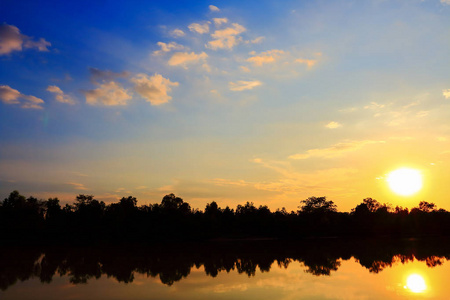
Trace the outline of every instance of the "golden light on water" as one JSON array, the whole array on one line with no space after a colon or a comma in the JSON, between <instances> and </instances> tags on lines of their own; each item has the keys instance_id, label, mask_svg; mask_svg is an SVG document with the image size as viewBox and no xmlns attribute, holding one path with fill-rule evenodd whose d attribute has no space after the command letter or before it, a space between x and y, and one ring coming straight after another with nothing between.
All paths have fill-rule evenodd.
<instances>
[{"instance_id":1,"label":"golden light on water","mask_svg":"<svg viewBox=\"0 0 450 300\"><path fill-rule=\"evenodd\" d=\"M416 293L420 293L424 292L427 288L425 281L421 275L415 274L411 274L407 279L405 289L409 289L411 292Z\"/></svg>"},{"instance_id":2,"label":"golden light on water","mask_svg":"<svg viewBox=\"0 0 450 300\"><path fill-rule=\"evenodd\" d=\"M421 190L422 186L422 176L420 171L414 169L406 168L400 168L389 173L387 178L387 182L390 188L394 193L404 196L409 196L414 194Z\"/></svg>"}]
</instances>

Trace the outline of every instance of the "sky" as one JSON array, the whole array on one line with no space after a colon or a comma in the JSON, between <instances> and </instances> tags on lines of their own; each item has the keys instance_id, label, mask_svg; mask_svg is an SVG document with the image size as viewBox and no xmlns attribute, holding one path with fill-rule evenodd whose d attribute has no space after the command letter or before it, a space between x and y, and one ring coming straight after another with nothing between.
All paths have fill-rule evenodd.
<instances>
[{"instance_id":1,"label":"sky","mask_svg":"<svg viewBox=\"0 0 450 300\"><path fill-rule=\"evenodd\" d=\"M159 203L164 195L173 193L200 210L212 201L233 208L248 201L274 209L296 210L302 200L315 196L334 201L340 211L349 211L368 197L387 203L412 208L422 201L434 202L439 208L450 209L450 0L389 0L205 1L19 1L2 0L0 6L0 197L5 198L13 190L40 198L57 197L64 203L72 203L78 194L90 194L108 204L130 194L138 199L138 204ZM411 196L396 195L388 187L386 180L388 172L405 167L418 170L423 176L423 189Z\"/></svg>"}]
</instances>

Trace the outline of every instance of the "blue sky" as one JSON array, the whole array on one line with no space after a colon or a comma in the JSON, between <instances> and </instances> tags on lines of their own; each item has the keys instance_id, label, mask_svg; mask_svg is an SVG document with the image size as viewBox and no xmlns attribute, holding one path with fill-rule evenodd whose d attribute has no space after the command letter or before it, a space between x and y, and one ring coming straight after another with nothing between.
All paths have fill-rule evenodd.
<instances>
[{"instance_id":1,"label":"blue sky","mask_svg":"<svg viewBox=\"0 0 450 300\"><path fill-rule=\"evenodd\" d=\"M326 196L337 203L340 210L349 210L368 196L380 201L411 207L423 200L433 199L439 207L450 208L445 200L450 132L449 120L450 82L450 2L437 0L368 0L364 1L232 1L211 2L195 1L19 1L2 1L0 26L0 139L0 193L5 196L14 189L43 198L56 196L70 203L78 193L92 194L108 203L128 194L136 196L141 204L159 202L163 195L173 192L200 209L213 200L224 206L250 201L275 208L295 209L301 200L311 196ZM422 171L425 187L416 195L406 198L395 195L386 187L385 174L399 167L410 167Z\"/></svg>"}]
</instances>

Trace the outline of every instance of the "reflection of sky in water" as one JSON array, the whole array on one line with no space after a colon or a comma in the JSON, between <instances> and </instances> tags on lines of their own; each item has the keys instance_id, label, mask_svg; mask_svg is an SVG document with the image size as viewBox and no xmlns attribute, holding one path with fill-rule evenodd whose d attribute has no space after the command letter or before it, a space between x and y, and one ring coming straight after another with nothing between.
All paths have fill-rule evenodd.
<instances>
[{"instance_id":1,"label":"reflection of sky in water","mask_svg":"<svg viewBox=\"0 0 450 300\"><path fill-rule=\"evenodd\" d=\"M128 284L118 283L114 278L109 278L105 275L98 279L92 279L86 284L71 285L67 276L55 276L51 284L42 284L36 279L17 283L4 292L0 292L1 299L150 299L293 299L419 299L425 297L429 299L447 299L450 294L450 287L445 279L450 270L450 264L447 262L440 266L428 268L424 262L415 261L404 264L398 263L376 274L363 267L353 259L341 260L340 268L329 276L315 276L308 273L302 263L294 262L286 268L278 266L276 262L272 264L269 272L262 272L258 269L255 276L249 277L245 274L240 274L235 270L228 272L221 272L214 278L206 275L204 267L192 268L189 276L169 286L162 284L158 277L149 277L144 274L135 273L133 282Z\"/></svg>"}]
</instances>

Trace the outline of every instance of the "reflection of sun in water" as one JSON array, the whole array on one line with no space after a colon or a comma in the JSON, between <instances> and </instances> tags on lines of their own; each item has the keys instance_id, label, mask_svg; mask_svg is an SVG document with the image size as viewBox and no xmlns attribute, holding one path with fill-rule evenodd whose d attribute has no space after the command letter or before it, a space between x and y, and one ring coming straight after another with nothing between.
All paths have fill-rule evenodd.
<instances>
[{"instance_id":1,"label":"reflection of sun in water","mask_svg":"<svg viewBox=\"0 0 450 300\"><path fill-rule=\"evenodd\" d=\"M421 173L417 170L408 168L400 168L389 173L387 179L386 179L391 190L397 194L404 196L409 196L419 191L422 187L422 177Z\"/></svg>"},{"instance_id":2,"label":"reflection of sun in water","mask_svg":"<svg viewBox=\"0 0 450 300\"><path fill-rule=\"evenodd\" d=\"M425 291L426 289L427 288L424 280L423 277L417 274L411 274L407 279L406 285L404 288L409 290L414 293L420 293Z\"/></svg>"}]
</instances>

